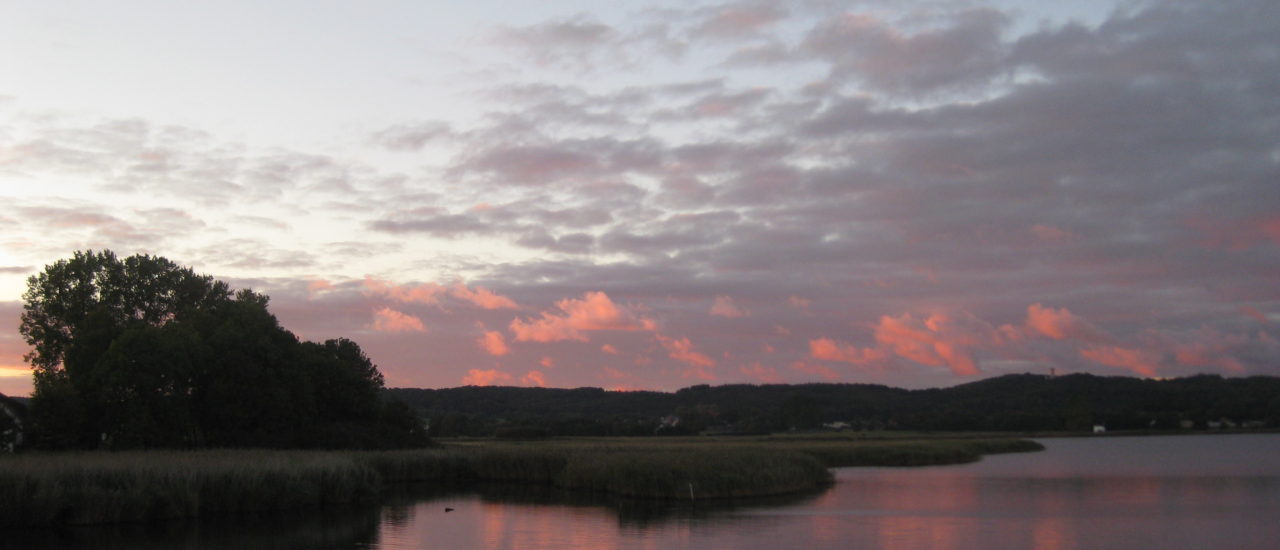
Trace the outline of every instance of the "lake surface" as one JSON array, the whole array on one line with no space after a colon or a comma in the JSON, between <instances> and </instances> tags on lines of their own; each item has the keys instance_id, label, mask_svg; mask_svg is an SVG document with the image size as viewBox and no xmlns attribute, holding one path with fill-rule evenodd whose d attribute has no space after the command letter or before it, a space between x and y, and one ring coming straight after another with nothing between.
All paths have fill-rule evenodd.
<instances>
[{"instance_id":1,"label":"lake surface","mask_svg":"<svg viewBox=\"0 0 1280 550\"><path fill-rule=\"evenodd\" d=\"M1242 435L1045 439L1046 452L991 456L975 464L918 468L849 468L836 470L837 484L817 494L733 503L684 503L624 502L541 488L488 485L449 492L408 492L375 509L278 517L260 520L224 519L157 526L70 530L57 533L30 533L7 541L31 548L253 548L486 549L828 549L1033 549L1037 550L1162 548L1167 549L1280 549L1280 434Z\"/></svg>"}]
</instances>

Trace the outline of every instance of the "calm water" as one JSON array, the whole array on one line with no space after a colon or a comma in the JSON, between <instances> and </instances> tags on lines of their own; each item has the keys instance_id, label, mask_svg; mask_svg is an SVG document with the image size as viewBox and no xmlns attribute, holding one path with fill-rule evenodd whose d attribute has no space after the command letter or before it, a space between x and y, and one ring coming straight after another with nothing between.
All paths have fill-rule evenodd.
<instances>
[{"instance_id":1,"label":"calm water","mask_svg":"<svg viewBox=\"0 0 1280 550\"><path fill-rule=\"evenodd\" d=\"M1269 549L1280 548L1280 435L1043 439L1047 452L989 457L977 464L922 468L862 468L837 470L837 485L821 493L784 499L713 505L619 502L541 489L488 486L452 492L406 494L377 509L320 516L313 514L259 521L225 520L142 528L83 530L10 538L0 546L43 548L94 547L143 548L237 548L510 549L762 549L787 548L972 549Z\"/></svg>"}]
</instances>

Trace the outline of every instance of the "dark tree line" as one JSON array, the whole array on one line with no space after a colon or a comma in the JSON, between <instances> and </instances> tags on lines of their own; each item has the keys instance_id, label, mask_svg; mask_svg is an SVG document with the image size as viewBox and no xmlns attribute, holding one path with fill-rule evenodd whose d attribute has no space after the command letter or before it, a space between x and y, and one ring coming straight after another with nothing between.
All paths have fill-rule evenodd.
<instances>
[{"instance_id":1,"label":"dark tree line","mask_svg":"<svg viewBox=\"0 0 1280 550\"><path fill-rule=\"evenodd\" d=\"M318 343L302 341L281 326L268 309L268 297L246 289L234 291L226 284L160 257L137 255L119 260L111 251L86 251L50 265L28 280L20 331L33 349L25 358L34 368L34 392L30 402L30 432L35 445L51 448L254 447L382 447L424 444L425 434L416 416L404 404L384 399L382 375L354 341L339 339Z\"/></svg>"},{"instance_id":2,"label":"dark tree line","mask_svg":"<svg viewBox=\"0 0 1280 550\"><path fill-rule=\"evenodd\" d=\"M1211 375L1162 380L1080 374L1055 377L1028 374L1004 376L943 389L909 390L878 385L850 384L754 385L693 386L674 392L607 392L598 388L560 389L500 387L469 387L446 389L395 389L387 390L430 417L433 436L491 435L504 426L535 426L557 435L634 435L699 433L706 430L742 433L759 433L818 428L827 423L845 422L853 429L888 429L941 431L1037 431L1088 430L1099 423L1111 430L1163 430L1202 429L1224 420L1223 426L1280 428L1280 377L1225 378Z\"/></svg>"}]
</instances>

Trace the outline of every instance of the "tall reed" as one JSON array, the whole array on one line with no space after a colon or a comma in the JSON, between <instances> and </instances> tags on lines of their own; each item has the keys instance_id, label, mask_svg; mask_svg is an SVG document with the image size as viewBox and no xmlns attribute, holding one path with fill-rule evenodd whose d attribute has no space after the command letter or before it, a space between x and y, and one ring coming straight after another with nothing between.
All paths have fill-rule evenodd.
<instances>
[{"instance_id":1,"label":"tall reed","mask_svg":"<svg viewBox=\"0 0 1280 550\"><path fill-rule=\"evenodd\" d=\"M372 466L335 453L246 451L154 452L37 454L0 459L0 525L94 524L176 518L213 514L313 507L375 499L381 481Z\"/></svg>"}]
</instances>

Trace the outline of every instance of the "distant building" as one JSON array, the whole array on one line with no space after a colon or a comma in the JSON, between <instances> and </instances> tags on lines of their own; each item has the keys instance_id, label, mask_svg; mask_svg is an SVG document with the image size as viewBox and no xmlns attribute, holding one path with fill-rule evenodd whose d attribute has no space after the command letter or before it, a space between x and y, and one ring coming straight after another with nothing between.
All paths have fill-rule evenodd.
<instances>
[{"instance_id":1,"label":"distant building","mask_svg":"<svg viewBox=\"0 0 1280 550\"><path fill-rule=\"evenodd\" d=\"M1098 434L1104 433L1107 431L1105 425L1098 424L1094 425L1092 429L1093 433Z\"/></svg>"},{"instance_id":2,"label":"distant building","mask_svg":"<svg viewBox=\"0 0 1280 550\"><path fill-rule=\"evenodd\" d=\"M852 428L852 424L848 422L838 421L836 422L831 422L823 424L823 427L827 428L832 430L841 431L847 430Z\"/></svg>"},{"instance_id":3,"label":"distant building","mask_svg":"<svg viewBox=\"0 0 1280 550\"><path fill-rule=\"evenodd\" d=\"M1217 420L1211 420L1206 423L1208 428L1213 430L1224 429L1236 429L1240 427L1238 423L1228 418L1224 417Z\"/></svg>"}]
</instances>

